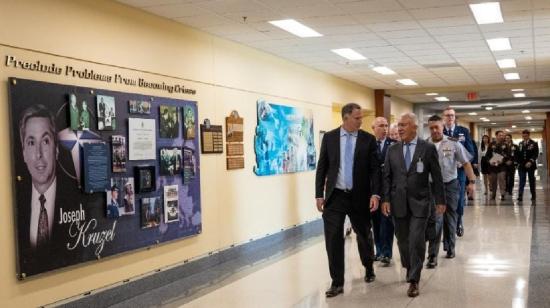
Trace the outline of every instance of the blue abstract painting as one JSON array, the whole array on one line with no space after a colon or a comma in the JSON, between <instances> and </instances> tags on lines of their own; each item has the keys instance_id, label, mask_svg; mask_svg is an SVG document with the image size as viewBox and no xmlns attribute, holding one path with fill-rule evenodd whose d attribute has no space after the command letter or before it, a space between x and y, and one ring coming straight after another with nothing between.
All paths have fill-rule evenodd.
<instances>
[{"instance_id":1,"label":"blue abstract painting","mask_svg":"<svg viewBox=\"0 0 550 308\"><path fill-rule=\"evenodd\" d=\"M313 113L309 110L275 104L264 100L257 100L257 115L258 121L254 144L256 156L256 165L253 169L257 176L271 175L306 171L315 169L316 163L316 152L314 142Z\"/></svg>"}]
</instances>

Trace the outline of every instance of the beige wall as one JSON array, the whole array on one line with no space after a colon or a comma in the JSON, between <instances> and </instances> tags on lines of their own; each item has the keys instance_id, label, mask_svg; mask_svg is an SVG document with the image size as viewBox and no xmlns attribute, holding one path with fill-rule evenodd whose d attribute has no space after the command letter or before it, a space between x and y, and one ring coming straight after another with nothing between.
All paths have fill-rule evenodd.
<instances>
[{"instance_id":1,"label":"beige wall","mask_svg":"<svg viewBox=\"0 0 550 308\"><path fill-rule=\"evenodd\" d=\"M150 250L141 250L60 270L21 282L16 280L11 163L14 159L8 146L0 148L0 194L4 205L0 211L0 281L0 301L3 307L27 307L45 304L108 285L220 249L320 217L314 206L314 172L262 177L253 175L254 156L253 143L256 120L256 100L262 98L283 104L312 109L315 114L315 131L333 129L332 103L353 101L370 110L375 109L372 90L246 47L211 36L110 1L3 1L0 5L0 54L3 62L7 54L24 59L97 70L107 74L121 73L160 82L181 83L197 90L197 95L171 95L165 92L46 74L3 67L0 71L0 105L0 137L6 145L10 139L6 81L9 76L90 87L194 100L198 101L200 121L208 116L214 124L220 123L235 108L244 119L246 169L226 172L224 155L201 155L201 172L203 233L198 236L161 245Z\"/></svg>"},{"instance_id":2,"label":"beige wall","mask_svg":"<svg viewBox=\"0 0 550 308\"><path fill-rule=\"evenodd\" d=\"M390 123L395 123L400 115L401 115L408 112L413 112L413 104L409 102L395 96L391 96L391 119L389 119Z\"/></svg>"}]
</instances>

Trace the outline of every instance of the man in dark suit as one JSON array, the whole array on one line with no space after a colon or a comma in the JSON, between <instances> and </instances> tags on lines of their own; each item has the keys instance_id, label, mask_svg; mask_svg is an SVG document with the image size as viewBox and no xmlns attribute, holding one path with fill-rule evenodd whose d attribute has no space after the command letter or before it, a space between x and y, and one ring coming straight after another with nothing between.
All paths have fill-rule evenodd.
<instances>
[{"instance_id":1,"label":"man in dark suit","mask_svg":"<svg viewBox=\"0 0 550 308\"><path fill-rule=\"evenodd\" d=\"M63 217L63 213L69 214L74 213L73 219L84 220L85 213L76 201L72 192L78 191L77 182L69 177L57 166L59 151L57 144L57 137L54 118L50 111L44 105L35 105L26 109L20 117L19 130L23 160L31 180L25 172L20 175L21 180L16 183L16 196L18 204L17 217L19 271L23 277L64 266L72 261L67 257L69 253L66 247L69 237L69 229L71 224L67 216Z\"/></svg>"},{"instance_id":2,"label":"man in dark suit","mask_svg":"<svg viewBox=\"0 0 550 308\"><path fill-rule=\"evenodd\" d=\"M402 142L390 146L384 162L384 189L382 209L382 213L387 216L391 213L394 217L395 229L402 265L407 271L406 281L410 283L407 293L409 297L416 297L419 293L419 283L426 251L425 233L432 200L430 192L430 175L432 180L433 194L438 212L443 213L445 209L445 202L444 189L441 171L438 160L438 154L434 145L418 138L417 133L418 121L416 115L412 113L404 113L398 121L399 132Z\"/></svg>"},{"instance_id":3,"label":"man in dark suit","mask_svg":"<svg viewBox=\"0 0 550 308\"><path fill-rule=\"evenodd\" d=\"M376 279L373 267L374 251L371 232L370 213L378 208L380 184L378 180L380 171L378 161L376 157L376 142L374 136L360 129L363 117L360 106L354 103L349 103L342 108L342 116L343 124L338 128L326 133L322 141L316 175L316 205L318 210L323 213L325 240L329 264L329 269L332 280L331 286L326 292L326 297L333 297L343 292L344 278L344 244L343 227L346 214L350 218L353 229L357 235L358 248L361 261L366 270L365 280L368 284Z\"/></svg>"},{"instance_id":4,"label":"man in dark suit","mask_svg":"<svg viewBox=\"0 0 550 308\"><path fill-rule=\"evenodd\" d=\"M474 147L470 133L468 129L462 126L456 124L456 114L454 109L449 106L443 111L444 129L443 133L447 136L452 138L452 140L459 141L466 149L472 157L470 162L474 165L477 161L477 152ZM458 216L457 223L457 234L460 238L464 233L464 228L462 218L464 213L465 195L466 175L463 167L461 165L458 169L458 177L457 179L459 183L458 204L457 212Z\"/></svg>"},{"instance_id":5,"label":"man in dark suit","mask_svg":"<svg viewBox=\"0 0 550 308\"><path fill-rule=\"evenodd\" d=\"M378 210L372 213L373 231L376 248L376 252L375 261L379 261L387 266L391 264L394 233L394 227L392 218L381 214L380 207ZM377 147L377 158L380 163L381 177L382 175L385 158L389 146L397 141L388 137L388 121L383 117L377 117L374 121L372 127L374 135L376 139ZM378 182L382 183L382 177Z\"/></svg>"},{"instance_id":6,"label":"man in dark suit","mask_svg":"<svg viewBox=\"0 0 550 308\"><path fill-rule=\"evenodd\" d=\"M528 176L531 195L531 199L532 201L536 200L535 182L535 178L534 174L537 167L536 161L539 155L538 143L530 139L530 132L527 130L523 130L522 135L523 141L520 142L519 147L518 154L516 158L518 165L519 180L518 201L523 201L523 193L526 181L526 175Z\"/></svg>"}]
</instances>

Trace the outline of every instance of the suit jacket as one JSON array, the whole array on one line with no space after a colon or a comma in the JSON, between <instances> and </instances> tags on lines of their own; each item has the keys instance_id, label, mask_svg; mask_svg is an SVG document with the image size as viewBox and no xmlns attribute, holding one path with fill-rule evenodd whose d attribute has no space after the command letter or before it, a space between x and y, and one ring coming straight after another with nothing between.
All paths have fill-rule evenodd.
<instances>
[{"instance_id":1,"label":"suit jacket","mask_svg":"<svg viewBox=\"0 0 550 308\"><path fill-rule=\"evenodd\" d=\"M473 164L477 164L478 159L478 155L471 137L470 133L468 129L462 126L456 124L452 133L444 126L444 134L449 137L454 138L461 143L472 156L472 160L470 162Z\"/></svg>"},{"instance_id":2,"label":"suit jacket","mask_svg":"<svg viewBox=\"0 0 550 308\"><path fill-rule=\"evenodd\" d=\"M377 157L379 161L381 169L382 167L381 174L382 176L386 154L388 150L391 145L397 142L397 141L388 137L386 137L383 147L381 152L377 152Z\"/></svg>"},{"instance_id":3,"label":"suit jacket","mask_svg":"<svg viewBox=\"0 0 550 308\"><path fill-rule=\"evenodd\" d=\"M433 196L437 204L445 204L444 186L436 148L434 145L418 138L416 147L409 170L406 170L403 152L403 142L399 142L391 145L385 158L383 183L384 185L384 202L390 202L391 211L394 216L400 218L407 216L409 210L413 216L423 218L429 216L431 203L430 184L430 174L433 182ZM417 167L420 158L424 166L423 172L419 173Z\"/></svg>"},{"instance_id":4,"label":"suit jacket","mask_svg":"<svg viewBox=\"0 0 550 308\"><path fill-rule=\"evenodd\" d=\"M531 169L536 169L537 167L536 161L539 155L538 143L530 139L526 142L522 140L519 145L517 155L516 160L520 169L525 170L525 165L529 160L532 164Z\"/></svg>"},{"instance_id":5,"label":"suit jacket","mask_svg":"<svg viewBox=\"0 0 550 308\"><path fill-rule=\"evenodd\" d=\"M376 141L374 136L362 130L359 130L357 137L354 155L353 178L352 201L356 209L370 214L369 203L370 197L374 194L380 195L380 166L377 157ZM334 190L337 180L340 163L340 127L325 134L322 141L316 173L316 198L324 198L328 202Z\"/></svg>"}]
</instances>

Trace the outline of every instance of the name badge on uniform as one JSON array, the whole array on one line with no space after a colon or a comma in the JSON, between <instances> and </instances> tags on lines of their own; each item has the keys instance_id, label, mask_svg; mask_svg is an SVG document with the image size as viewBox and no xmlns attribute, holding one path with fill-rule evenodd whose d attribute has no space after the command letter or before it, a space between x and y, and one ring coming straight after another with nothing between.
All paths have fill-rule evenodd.
<instances>
[{"instance_id":1,"label":"name badge on uniform","mask_svg":"<svg viewBox=\"0 0 550 308\"><path fill-rule=\"evenodd\" d=\"M466 140L464 135L463 133L459 133L458 141L463 142Z\"/></svg>"},{"instance_id":2,"label":"name badge on uniform","mask_svg":"<svg viewBox=\"0 0 550 308\"><path fill-rule=\"evenodd\" d=\"M419 173L423 173L424 169L424 165L421 158L419 158L419 159L416 166L416 172Z\"/></svg>"}]
</instances>

